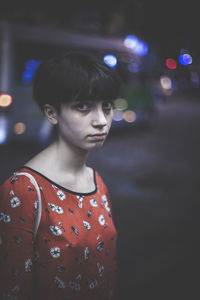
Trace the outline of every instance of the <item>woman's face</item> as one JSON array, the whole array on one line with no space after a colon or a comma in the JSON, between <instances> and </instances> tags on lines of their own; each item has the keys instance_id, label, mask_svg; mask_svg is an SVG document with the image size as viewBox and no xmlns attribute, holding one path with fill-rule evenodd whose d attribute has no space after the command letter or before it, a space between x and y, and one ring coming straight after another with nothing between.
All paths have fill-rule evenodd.
<instances>
[{"instance_id":1,"label":"woman's face","mask_svg":"<svg viewBox=\"0 0 200 300\"><path fill-rule=\"evenodd\" d=\"M102 146L110 129L113 115L112 102L107 101L89 102L78 102L74 101L67 104L62 104L60 113L57 118L58 126L58 135L63 141L76 147L87 151L98 148Z\"/></svg>"}]
</instances>

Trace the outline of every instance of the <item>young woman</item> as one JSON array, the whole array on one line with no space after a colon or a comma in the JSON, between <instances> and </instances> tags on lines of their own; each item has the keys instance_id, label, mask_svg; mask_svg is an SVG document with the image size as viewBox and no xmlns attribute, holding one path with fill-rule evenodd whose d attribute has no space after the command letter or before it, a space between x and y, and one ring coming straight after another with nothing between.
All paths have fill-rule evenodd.
<instances>
[{"instance_id":1,"label":"young woman","mask_svg":"<svg viewBox=\"0 0 200 300\"><path fill-rule=\"evenodd\" d=\"M86 165L87 154L91 150L96 149L102 146L109 132L112 120L112 101L119 95L120 81L117 72L109 67L100 60L90 55L71 52L45 61L39 66L34 79L33 92L34 97L50 123L55 126L57 135L55 141L29 161L6 180L0 188L0 283L1 299L32 299L65 300L69 299L94 300L115 299L116 245L116 231L112 218L111 205L107 188L98 173ZM38 196L36 188L26 175L16 175L16 172L25 172L33 175L40 188L42 208L39 227L36 235L35 227L38 211Z\"/></svg>"}]
</instances>

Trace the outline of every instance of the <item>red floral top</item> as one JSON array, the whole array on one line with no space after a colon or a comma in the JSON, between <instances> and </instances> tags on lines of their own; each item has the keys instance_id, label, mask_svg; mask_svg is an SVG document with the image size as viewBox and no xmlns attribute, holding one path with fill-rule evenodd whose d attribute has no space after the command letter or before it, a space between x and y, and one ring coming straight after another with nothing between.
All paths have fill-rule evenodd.
<instances>
[{"instance_id":1,"label":"red floral top","mask_svg":"<svg viewBox=\"0 0 200 300\"><path fill-rule=\"evenodd\" d=\"M114 288L116 275L116 230L112 220L111 205L107 188L98 173L94 171L95 190L90 193L78 193L68 190L57 184L38 172L28 167L24 167L16 172L27 172L34 176L40 187L42 199L42 215L36 238L33 240L34 219L37 213L37 193L29 178L22 176L13 175L4 182L0 188L0 299L44 299L73 300L77 299L86 300L99 300L114 299Z\"/></svg>"}]
</instances>

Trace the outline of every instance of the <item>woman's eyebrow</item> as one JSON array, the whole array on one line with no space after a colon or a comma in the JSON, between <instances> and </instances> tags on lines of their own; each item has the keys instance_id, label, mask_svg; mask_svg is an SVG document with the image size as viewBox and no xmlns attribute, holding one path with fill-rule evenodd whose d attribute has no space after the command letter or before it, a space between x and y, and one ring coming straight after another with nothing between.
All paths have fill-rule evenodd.
<instances>
[{"instance_id":1,"label":"woman's eyebrow","mask_svg":"<svg viewBox=\"0 0 200 300\"><path fill-rule=\"evenodd\" d=\"M73 104L88 104L92 105L94 102L93 101L85 100L86 101L82 100L76 100L71 103Z\"/></svg>"}]
</instances>

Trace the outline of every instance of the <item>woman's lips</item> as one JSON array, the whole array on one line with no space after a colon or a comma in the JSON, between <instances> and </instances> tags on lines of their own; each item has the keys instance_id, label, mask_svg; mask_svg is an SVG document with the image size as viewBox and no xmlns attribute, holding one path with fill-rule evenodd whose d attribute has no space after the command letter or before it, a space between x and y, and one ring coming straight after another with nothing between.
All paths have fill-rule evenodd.
<instances>
[{"instance_id":1,"label":"woman's lips","mask_svg":"<svg viewBox=\"0 0 200 300\"><path fill-rule=\"evenodd\" d=\"M101 141L105 139L106 135L105 133L103 134L99 134L89 135L89 138L92 140L97 141Z\"/></svg>"}]
</instances>

